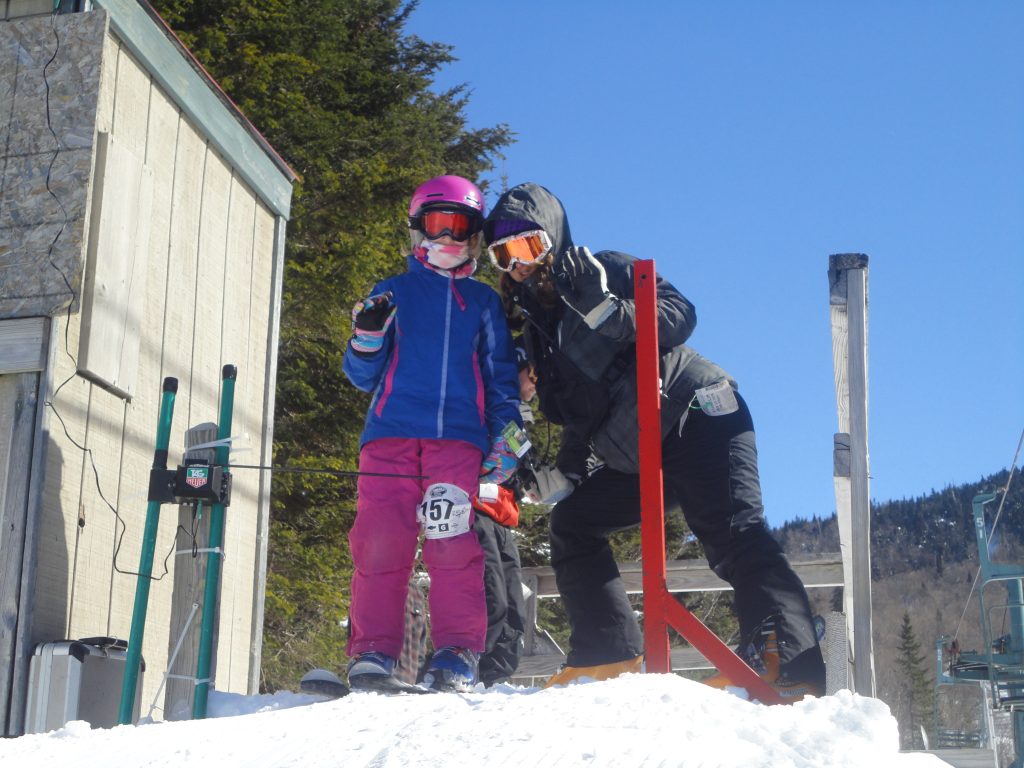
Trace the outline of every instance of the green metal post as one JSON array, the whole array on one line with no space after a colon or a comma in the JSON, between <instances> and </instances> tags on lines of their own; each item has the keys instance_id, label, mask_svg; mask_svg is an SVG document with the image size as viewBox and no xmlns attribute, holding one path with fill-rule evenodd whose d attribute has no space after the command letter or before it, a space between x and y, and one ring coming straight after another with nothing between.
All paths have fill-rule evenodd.
<instances>
[{"instance_id":1,"label":"green metal post","mask_svg":"<svg viewBox=\"0 0 1024 768\"><path fill-rule=\"evenodd\" d=\"M218 597L224 526L224 504L218 503L213 505L211 510L206 577L204 591L199 651L196 676L196 686L193 704L193 719L201 719L206 717L209 688L214 627ZM217 439L225 442L217 446L215 461L217 465L228 467L230 449L226 441L231 433L234 391L237 369L232 365L225 365L223 369L223 382Z\"/></svg>"},{"instance_id":2,"label":"green metal post","mask_svg":"<svg viewBox=\"0 0 1024 768\"><path fill-rule=\"evenodd\" d=\"M126 655L126 664L122 687L118 724L131 724L133 719L134 702L141 659L141 651L147 611L152 569L159 519L160 501L148 501L130 634ZM174 403L178 382L176 378L166 377L163 383L162 397L159 415L153 469L167 470L168 449Z\"/></svg>"}]
</instances>

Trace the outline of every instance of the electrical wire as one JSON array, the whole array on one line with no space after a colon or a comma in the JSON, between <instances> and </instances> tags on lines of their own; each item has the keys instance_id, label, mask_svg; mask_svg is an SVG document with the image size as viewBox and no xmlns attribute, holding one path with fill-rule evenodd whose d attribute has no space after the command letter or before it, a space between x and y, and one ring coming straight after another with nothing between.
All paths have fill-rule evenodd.
<instances>
[{"instance_id":1,"label":"electrical wire","mask_svg":"<svg viewBox=\"0 0 1024 768\"><path fill-rule=\"evenodd\" d=\"M98 469L92 449L79 443L71 434L55 403L56 398L63 388L78 375L78 361L70 349L70 332L72 311L78 296L67 275L54 260L54 251L59 240L67 227L69 220L66 208L52 187L52 174L55 163L62 150L60 139L53 128L50 103L51 92L47 71L56 59L60 50L60 39L56 26L56 20L60 5L58 0L50 17L55 46L53 53L42 70L45 93L45 107L47 128L56 146L47 168L44 187L59 207L62 217L61 223L47 250L47 262L60 276L70 296L65 316L64 337L64 352L72 364L73 372L56 387L48 399L44 400L43 405L48 408L58 420L68 441L88 458L93 474L98 496L114 515L116 525L120 525L120 532L117 536L112 565L115 571L124 575L139 576L144 575L137 572L120 568L117 563L118 555L128 526L115 507L103 493ZM159 581L169 573L168 561L174 550L173 544L163 561L164 572L158 577L146 575L151 581Z\"/></svg>"}]
</instances>

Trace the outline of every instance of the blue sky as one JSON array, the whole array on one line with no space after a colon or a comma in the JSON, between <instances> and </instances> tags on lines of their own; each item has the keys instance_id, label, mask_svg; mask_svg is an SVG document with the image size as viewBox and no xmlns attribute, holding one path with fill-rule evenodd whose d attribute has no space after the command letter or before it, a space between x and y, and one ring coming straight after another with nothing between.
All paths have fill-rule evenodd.
<instances>
[{"instance_id":1,"label":"blue sky","mask_svg":"<svg viewBox=\"0 0 1024 768\"><path fill-rule=\"evenodd\" d=\"M467 112L472 128L506 122L518 137L491 180L490 205L506 173L510 184L532 181L545 185L565 203L576 243L655 259L658 270L696 305L699 323L690 345L734 375L755 417L768 522L833 513L832 440L837 427L826 270L830 253L859 252L869 255L869 438L872 498L879 501L920 495L1008 468L1024 424L1024 7L1017 2L644 2L525 0L513 3L423 0L406 32L452 45L459 60L443 70L437 87L467 83L472 92Z\"/></svg>"}]
</instances>

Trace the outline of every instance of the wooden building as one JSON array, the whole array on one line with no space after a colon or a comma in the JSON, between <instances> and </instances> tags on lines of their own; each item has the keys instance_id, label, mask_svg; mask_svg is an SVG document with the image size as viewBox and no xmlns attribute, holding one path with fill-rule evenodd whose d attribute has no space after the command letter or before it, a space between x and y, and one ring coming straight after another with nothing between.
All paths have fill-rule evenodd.
<instances>
[{"instance_id":1,"label":"wooden building","mask_svg":"<svg viewBox=\"0 0 1024 768\"><path fill-rule=\"evenodd\" d=\"M38 644L64 638L129 635L163 378L179 379L168 464L180 463L187 426L217 421L222 365L237 365L233 433L246 451L239 463L270 464L284 237L295 175L194 60L144 0L65 0L54 13L54 0L0 0L0 524L0 727L6 735L22 733L31 655ZM258 688L270 483L269 472L238 471L227 515L215 688L249 694ZM146 629L143 714L147 714L167 665L175 564L192 554L175 554L176 508L161 515Z\"/></svg>"}]
</instances>

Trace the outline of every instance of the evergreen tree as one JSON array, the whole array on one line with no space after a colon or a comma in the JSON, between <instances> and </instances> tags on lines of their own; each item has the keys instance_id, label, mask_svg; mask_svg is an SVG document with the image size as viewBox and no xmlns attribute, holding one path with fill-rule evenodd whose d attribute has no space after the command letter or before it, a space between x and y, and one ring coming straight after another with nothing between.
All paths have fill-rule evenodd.
<instances>
[{"instance_id":1,"label":"evergreen tree","mask_svg":"<svg viewBox=\"0 0 1024 768\"><path fill-rule=\"evenodd\" d=\"M468 97L462 87L439 93L430 90L437 72L453 59L450 46L423 41L403 30L415 4L389 0L275 0L229 4L204 0L153 0L153 6L301 178L295 188L287 236L275 424L275 464L355 470L360 432L369 397L349 386L340 369L349 330L350 307L379 279L402 270L409 245L404 210L412 190L424 180L447 171L477 180L512 137L506 126L468 130L464 113ZM355 483L323 476L280 474L274 475L262 675L265 691L293 685L310 666L342 667L351 565L346 536L355 515Z\"/></svg>"},{"instance_id":2,"label":"evergreen tree","mask_svg":"<svg viewBox=\"0 0 1024 768\"><path fill-rule=\"evenodd\" d=\"M896 673L898 677L899 703L897 717L900 724L901 747L921 749L924 745L921 736L921 728L929 733L933 733L934 693L933 685L924 662L926 658L916 637L910 619L909 612L905 611L900 632Z\"/></svg>"}]
</instances>

